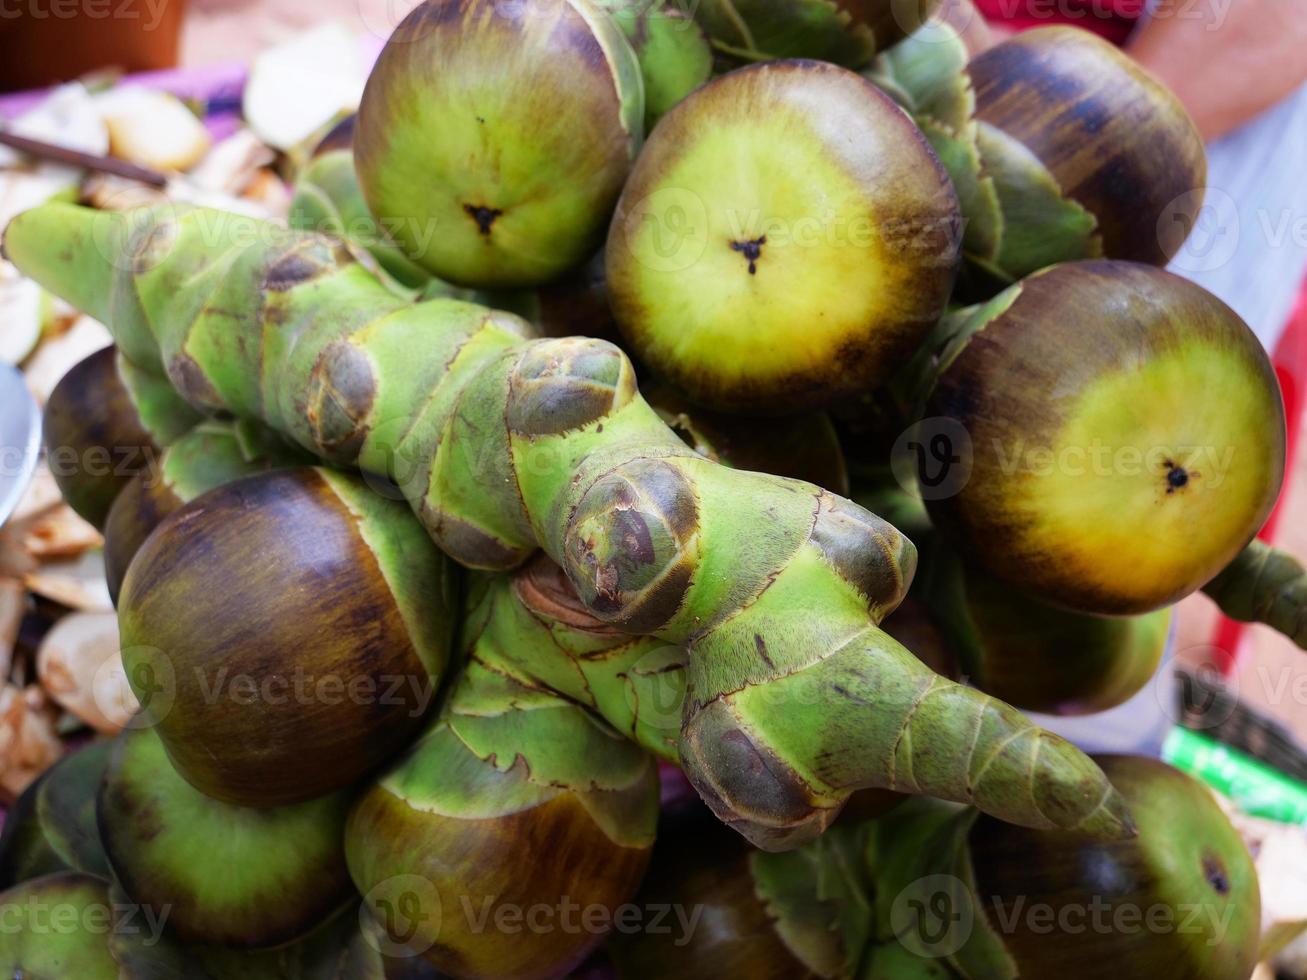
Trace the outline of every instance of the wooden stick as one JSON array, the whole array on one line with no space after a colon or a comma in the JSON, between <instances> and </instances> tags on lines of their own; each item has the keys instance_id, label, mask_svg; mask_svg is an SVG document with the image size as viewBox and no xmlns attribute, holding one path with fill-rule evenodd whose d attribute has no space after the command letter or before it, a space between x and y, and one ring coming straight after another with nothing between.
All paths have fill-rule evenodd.
<instances>
[{"instance_id":1,"label":"wooden stick","mask_svg":"<svg viewBox=\"0 0 1307 980\"><path fill-rule=\"evenodd\" d=\"M109 157L87 153L33 139L0 129L0 143L19 151L44 160L71 165L135 180L162 189L168 185L170 179L160 172L125 161Z\"/></svg>"}]
</instances>

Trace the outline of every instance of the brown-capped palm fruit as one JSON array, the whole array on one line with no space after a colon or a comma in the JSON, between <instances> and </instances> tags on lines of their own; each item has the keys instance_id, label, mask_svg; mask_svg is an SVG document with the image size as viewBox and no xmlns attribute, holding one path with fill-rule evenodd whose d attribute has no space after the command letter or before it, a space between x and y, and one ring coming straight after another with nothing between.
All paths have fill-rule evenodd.
<instances>
[{"instance_id":1,"label":"brown-capped palm fruit","mask_svg":"<svg viewBox=\"0 0 1307 980\"><path fill-rule=\"evenodd\" d=\"M1105 256L1164 266L1179 249L1201 210L1206 182L1206 158L1201 136L1179 100L1122 51L1093 33L1072 27L1047 27L1018 34L969 60L965 44L951 26L935 23L880 57L868 74L912 113L950 172L967 220L963 246L970 272L967 288L991 293L1025 275L1058 262Z\"/></svg>"},{"instance_id":2,"label":"brown-capped palm fruit","mask_svg":"<svg viewBox=\"0 0 1307 980\"><path fill-rule=\"evenodd\" d=\"M912 121L873 85L852 72L822 62L782 61L746 67L714 80L673 108L653 132L622 194L608 238L606 264L610 301L626 343L652 370L705 406L724 410L779 415L821 408L880 382L909 357L944 310L957 268L961 223L957 200L942 167Z\"/></svg>"},{"instance_id":3,"label":"brown-capped palm fruit","mask_svg":"<svg viewBox=\"0 0 1307 980\"><path fill-rule=\"evenodd\" d=\"M1105 772L1130 805L1140 832L1130 841L1092 842L1060 832L1032 833L979 817L966 835L969 879L974 885L976 928L972 939L955 955L966 976L1017 977L1102 978L1145 980L1163 976L1184 980L1241 980L1250 976L1256 964L1260 925L1260 894L1255 869L1244 843L1207 787L1157 760L1114 755L1099 760Z\"/></svg>"},{"instance_id":4,"label":"brown-capped palm fruit","mask_svg":"<svg viewBox=\"0 0 1307 980\"><path fill-rule=\"evenodd\" d=\"M838 435L829 417L822 413L812 413L774 420L762 426L755 420L712 411L693 404L682 394L666 384L655 383L646 386L644 393L646 399L666 424L700 455L735 468L769 473L804 480L841 495L849 493L849 479Z\"/></svg>"},{"instance_id":5,"label":"brown-capped palm fruit","mask_svg":"<svg viewBox=\"0 0 1307 980\"><path fill-rule=\"evenodd\" d=\"M523 287L547 282L580 263L594 251L641 143L644 102L639 63L617 24L587 0L424 0L397 28L378 59L361 101L355 136L355 159L368 208L413 260L440 278L456 285L487 288Z\"/></svg>"},{"instance_id":6,"label":"brown-capped palm fruit","mask_svg":"<svg viewBox=\"0 0 1307 980\"><path fill-rule=\"evenodd\" d=\"M130 479L115 499L103 526L106 579L111 597L117 599L131 561L148 536L163 519L199 495L225 483L261 472L307 462L308 458L260 426L244 420L230 423L206 419L162 450L151 469Z\"/></svg>"},{"instance_id":7,"label":"brown-capped palm fruit","mask_svg":"<svg viewBox=\"0 0 1307 980\"><path fill-rule=\"evenodd\" d=\"M133 902L167 916L171 932L182 942L245 948L278 947L309 932L342 907L353 893L344 858L343 831L351 796L349 789L285 807L253 808L226 804L201 793L174 771L157 732L149 728L127 729L118 736L98 795L98 830L115 877Z\"/></svg>"},{"instance_id":8,"label":"brown-capped palm fruit","mask_svg":"<svg viewBox=\"0 0 1307 980\"><path fill-rule=\"evenodd\" d=\"M126 673L147 720L156 726L173 765L193 786L220 800L246 806L277 806L316 798L353 783L403 748L420 728L448 659L455 616L453 567L422 532L405 504L373 491L361 478L323 469L277 470L225 484L196 498L161 522L136 554L123 584L118 612Z\"/></svg>"},{"instance_id":9,"label":"brown-capped palm fruit","mask_svg":"<svg viewBox=\"0 0 1307 980\"><path fill-rule=\"evenodd\" d=\"M83 519L102 529L110 507L120 491L136 474L149 471L162 448L199 420L197 415L178 397L170 386L132 367L111 345L89 356L68 371L53 390L45 408L43 436L50 469L66 501Z\"/></svg>"},{"instance_id":10,"label":"brown-capped palm fruit","mask_svg":"<svg viewBox=\"0 0 1307 980\"><path fill-rule=\"evenodd\" d=\"M633 899L648 862L658 815L659 788L653 758L578 703L471 659L437 723L400 762L365 792L350 814L344 842L351 876L377 921L394 943L419 953L454 980L521 980L564 976L603 940L621 906Z\"/></svg>"},{"instance_id":11,"label":"brown-capped palm fruit","mask_svg":"<svg viewBox=\"0 0 1307 980\"><path fill-rule=\"evenodd\" d=\"M107 878L110 871L96 824L96 797L109 761L112 742L97 741L70 753L56 763L41 782L36 799L36 818L53 850L69 869Z\"/></svg>"},{"instance_id":12,"label":"brown-capped palm fruit","mask_svg":"<svg viewBox=\"0 0 1307 980\"><path fill-rule=\"evenodd\" d=\"M695 16L705 28L716 50L737 60L758 61L786 58L811 58L856 68L866 64L876 54L918 30L940 4L940 0L779 0L703 0L693 6Z\"/></svg>"},{"instance_id":13,"label":"brown-capped palm fruit","mask_svg":"<svg viewBox=\"0 0 1307 980\"><path fill-rule=\"evenodd\" d=\"M621 980L715 980L747 977L751 980L803 980L852 976L868 937L871 921L865 870L860 853L862 830L842 823L798 850L777 855L755 850L697 807L675 819L665 818L648 872L635 903L642 908L670 910L657 929L622 930L609 945Z\"/></svg>"},{"instance_id":14,"label":"brown-capped palm fruit","mask_svg":"<svg viewBox=\"0 0 1307 980\"><path fill-rule=\"evenodd\" d=\"M1273 369L1258 339L1229 307L1194 283L1148 265L1104 260L1064 264L1026 278L987 304L944 320L916 363L928 422L949 445L949 486L924 458L921 472L939 487L927 504L932 518L951 545L980 569L1046 602L1097 615L1136 615L1169 605L1205 584L1238 555L1264 522L1280 490L1285 461L1285 414Z\"/></svg>"},{"instance_id":15,"label":"brown-capped palm fruit","mask_svg":"<svg viewBox=\"0 0 1307 980\"><path fill-rule=\"evenodd\" d=\"M645 106L644 131L649 132L660 118L676 104L710 78L713 68L713 53L702 27L685 11L668 0L597 0L598 5L609 13L631 45L639 63L643 82Z\"/></svg>"},{"instance_id":16,"label":"brown-capped palm fruit","mask_svg":"<svg viewBox=\"0 0 1307 980\"><path fill-rule=\"evenodd\" d=\"M25 881L56 872L69 870L67 865L51 844L37 813L37 798L41 784L48 778L50 770L46 771L31 783L7 809L0 838L0 890L6 890Z\"/></svg>"}]
</instances>

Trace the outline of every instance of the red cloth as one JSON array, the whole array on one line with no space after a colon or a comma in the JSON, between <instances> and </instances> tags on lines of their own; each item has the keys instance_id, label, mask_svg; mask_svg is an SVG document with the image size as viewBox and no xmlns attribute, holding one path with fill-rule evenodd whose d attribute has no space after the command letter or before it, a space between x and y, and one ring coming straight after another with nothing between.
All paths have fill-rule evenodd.
<instances>
[{"instance_id":1,"label":"red cloth","mask_svg":"<svg viewBox=\"0 0 1307 980\"><path fill-rule=\"evenodd\" d=\"M1123 43L1145 11L1148 0L975 0L977 7L988 20L1000 23L1017 31L1055 24L1072 24L1095 32L1117 44Z\"/></svg>"}]
</instances>

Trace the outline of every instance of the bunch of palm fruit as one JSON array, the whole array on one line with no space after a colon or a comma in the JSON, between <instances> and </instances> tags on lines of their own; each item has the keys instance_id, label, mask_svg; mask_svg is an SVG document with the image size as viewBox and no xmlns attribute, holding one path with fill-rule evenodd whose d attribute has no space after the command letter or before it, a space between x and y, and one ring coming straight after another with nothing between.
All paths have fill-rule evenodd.
<instances>
[{"instance_id":1,"label":"bunch of palm fruit","mask_svg":"<svg viewBox=\"0 0 1307 980\"><path fill-rule=\"evenodd\" d=\"M1243 845L1207 791L1159 762L1091 758L1016 710L1092 713L1127 700L1158 668L1171 604L1203 587L1230 612L1307 640L1307 578L1295 560L1251 542L1275 503L1285 467L1284 413L1267 355L1233 311L1199 288L1162 270L1202 200L1204 149L1179 102L1105 43L1067 29L1036 30L972 58L928 2L711 1L693 10L586 0L425 0L399 26L374 68L358 116L329 136L302 172L290 227L184 205L111 213L49 203L16 218L5 232L4 251L29 277L109 325L117 344L71 372L48 406L51 448L140 447L140 471L63 475L66 498L104 531L125 669L142 711L118 740L74 754L33 787L10 818L0 855L16 926L0 930L0 969L33 976L562 978L607 941L619 976L836 977L1249 976L1257 958L1258 886ZM660 773L681 771L714 816L668 817L658 846ZM640 914L660 903L706 913L667 942ZM1027 912L1049 908L1055 923L1102 902L1101 928L1043 930ZM1169 917L1169 927L1125 928L1119 909ZM50 936L48 910L76 908L74 927Z\"/></svg>"}]
</instances>

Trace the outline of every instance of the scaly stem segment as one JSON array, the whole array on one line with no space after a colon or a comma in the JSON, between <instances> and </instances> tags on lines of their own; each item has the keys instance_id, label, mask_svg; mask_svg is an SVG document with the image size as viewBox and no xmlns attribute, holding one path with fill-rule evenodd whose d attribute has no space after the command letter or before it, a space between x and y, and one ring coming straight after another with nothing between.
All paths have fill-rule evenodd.
<instances>
[{"instance_id":1,"label":"scaly stem segment","mask_svg":"<svg viewBox=\"0 0 1307 980\"><path fill-rule=\"evenodd\" d=\"M1202 590L1214 600L1225 614L1235 620L1265 624L1284 634L1302 648L1307 649L1307 571L1298 559L1259 540L1255 540L1224 570Z\"/></svg>"},{"instance_id":2,"label":"scaly stem segment","mask_svg":"<svg viewBox=\"0 0 1307 980\"><path fill-rule=\"evenodd\" d=\"M115 215L50 204L16 218L5 234L5 250L24 272L110 325L125 356L142 369L166 376L191 405L261 420L322 458L387 476L406 497L435 541L455 560L474 569L512 569L540 547L563 568L590 612L626 631L658 636L689 651L689 680L680 750L683 768L721 816L769 847L788 847L822 830L852 791L873 785L969 801L1002 818L1037 827L1066 827L1108 837L1129 835L1130 820L1101 773L1084 755L998 702L940 679L875 627L906 593L916 560L911 542L875 515L810 483L725 468L693 454L638 394L630 361L612 344L581 338L529 341L529 325L511 315L448 299L405 304L331 239L207 210L154 209Z\"/></svg>"}]
</instances>

